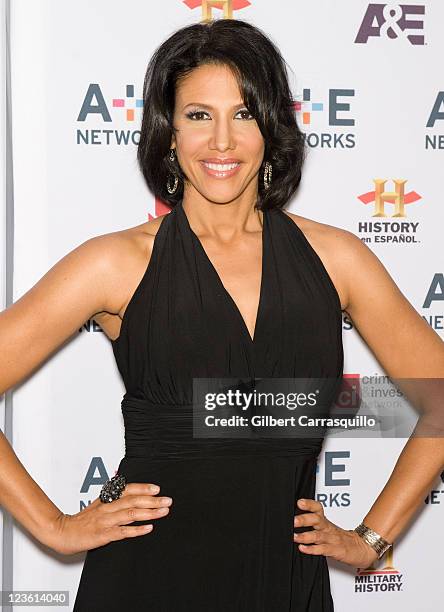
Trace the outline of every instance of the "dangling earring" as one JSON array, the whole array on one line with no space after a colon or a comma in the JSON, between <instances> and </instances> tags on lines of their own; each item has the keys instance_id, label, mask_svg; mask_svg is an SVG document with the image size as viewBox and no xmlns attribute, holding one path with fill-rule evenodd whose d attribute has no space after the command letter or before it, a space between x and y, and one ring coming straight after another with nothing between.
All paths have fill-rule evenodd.
<instances>
[{"instance_id":1,"label":"dangling earring","mask_svg":"<svg viewBox=\"0 0 444 612\"><path fill-rule=\"evenodd\" d=\"M264 172L264 189L267 190L270 188L272 176L272 165L268 160L265 165Z\"/></svg>"},{"instance_id":2,"label":"dangling earring","mask_svg":"<svg viewBox=\"0 0 444 612\"><path fill-rule=\"evenodd\" d=\"M176 192L178 184L178 176L175 174L170 174L167 179L167 183L166 184L168 193L170 194L174 194ZM169 152L169 160L174 163L175 157L175 149L171 148ZM174 179L174 183L171 187L170 182L170 178L173 177Z\"/></svg>"},{"instance_id":3,"label":"dangling earring","mask_svg":"<svg viewBox=\"0 0 444 612\"><path fill-rule=\"evenodd\" d=\"M174 182L173 186L170 186L170 177L173 175L169 175L168 179L167 180L167 190L169 194L173 194L176 192L178 184L178 176L176 175L174 175Z\"/></svg>"}]
</instances>

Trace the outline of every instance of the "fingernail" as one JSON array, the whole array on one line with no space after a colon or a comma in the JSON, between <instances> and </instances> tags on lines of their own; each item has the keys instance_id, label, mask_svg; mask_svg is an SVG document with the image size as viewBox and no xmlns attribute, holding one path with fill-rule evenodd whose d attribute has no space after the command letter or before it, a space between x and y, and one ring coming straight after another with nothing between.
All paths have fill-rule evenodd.
<instances>
[{"instance_id":1,"label":"fingernail","mask_svg":"<svg viewBox=\"0 0 444 612\"><path fill-rule=\"evenodd\" d=\"M168 504L168 505L172 503L172 498L168 497L164 497L162 501L164 504Z\"/></svg>"},{"instance_id":2,"label":"fingernail","mask_svg":"<svg viewBox=\"0 0 444 612\"><path fill-rule=\"evenodd\" d=\"M152 485L150 488L151 492L155 493L159 492L160 488L160 487L156 485Z\"/></svg>"}]
</instances>

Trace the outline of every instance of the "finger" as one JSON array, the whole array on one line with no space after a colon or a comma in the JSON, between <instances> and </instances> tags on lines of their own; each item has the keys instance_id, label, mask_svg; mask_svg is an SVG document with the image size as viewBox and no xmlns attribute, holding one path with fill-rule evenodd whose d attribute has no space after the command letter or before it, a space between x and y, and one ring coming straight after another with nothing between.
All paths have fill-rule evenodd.
<instances>
[{"instance_id":1,"label":"finger","mask_svg":"<svg viewBox=\"0 0 444 612\"><path fill-rule=\"evenodd\" d=\"M320 526L322 522L322 518L319 514L315 513L311 513L307 514L301 514L294 517L294 527L307 526Z\"/></svg>"},{"instance_id":2,"label":"finger","mask_svg":"<svg viewBox=\"0 0 444 612\"><path fill-rule=\"evenodd\" d=\"M324 543L321 532L313 530L303 532L299 533L295 533L293 538L295 542L303 544L312 544L317 543L319 544Z\"/></svg>"},{"instance_id":3,"label":"finger","mask_svg":"<svg viewBox=\"0 0 444 612\"><path fill-rule=\"evenodd\" d=\"M322 503L316 500L312 499L311 499L302 498L297 501L298 506L304 510L307 510L311 512L318 512L323 514L324 511Z\"/></svg>"},{"instance_id":4,"label":"finger","mask_svg":"<svg viewBox=\"0 0 444 612\"><path fill-rule=\"evenodd\" d=\"M158 485L151 483L127 483L122 493L122 496L138 494L143 495L148 495L146 494L153 495L159 493L160 489Z\"/></svg>"},{"instance_id":5,"label":"finger","mask_svg":"<svg viewBox=\"0 0 444 612\"><path fill-rule=\"evenodd\" d=\"M169 514L169 508L167 507L148 509L130 507L130 508L114 512L103 517L102 525L106 528L117 526L126 525L136 521L142 521L163 518Z\"/></svg>"},{"instance_id":6,"label":"finger","mask_svg":"<svg viewBox=\"0 0 444 612\"><path fill-rule=\"evenodd\" d=\"M312 545L306 546L308 545L299 544L298 549L305 554L316 555L333 556L333 550L331 546L326 544Z\"/></svg>"},{"instance_id":7,"label":"finger","mask_svg":"<svg viewBox=\"0 0 444 612\"><path fill-rule=\"evenodd\" d=\"M332 544L338 543L338 538L336 534L327 531L322 529L320 530L310 530L303 532L298 533L294 533L293 537L294 541L299 543L306 544Z\"/></svg>"},{"instance_id":8,"label":"finger","mask_svg":"<svg viewBox=\"0 0 444 612\"><path fill-rule=\"evenodd\" d=\"M171 506L172 504L172 499L168 497L156 497L148 495L127 495L104 505L104 512L114 512L132 507L141 508L153 508Z\"/></svg>"},{"instance_id":9,"label":"finger","mask_svg":"<svg viewBox=\"0 0 444 612\"><path fill-rule=\"evenodd\" d=\"M107 541L113 541L120 540L126 538L140 536L149 533L153 530L154 526L151 524L147 525L135 526L116 526L111 529L108 535Z\"/></svg>"}]
</instances>

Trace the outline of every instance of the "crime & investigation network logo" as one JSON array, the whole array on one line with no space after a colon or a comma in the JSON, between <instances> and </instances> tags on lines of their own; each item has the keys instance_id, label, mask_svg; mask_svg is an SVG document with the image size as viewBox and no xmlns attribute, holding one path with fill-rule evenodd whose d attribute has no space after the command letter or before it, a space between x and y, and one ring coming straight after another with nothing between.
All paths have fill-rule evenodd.
<instances>
[{"instance_id":1,"label":"crime & investigation network logo","mask_svg":"<svg viewBox=\"0 0 444 612\"><path fill-rule=\"evenodd\" d=\"M415 46L425 46L424 26L425 4L401 4L390 2L388 3L369 3L367 7L354 43L367 44L370 38L383 38L391 40L404 40Z\"/></svg>"},{"instance_id":2,"label":"crime & investigation network logo","mask_svg":"<svg viewBox=\"0 0 444 612\"><path fill-rule=\"evenodd\" d=\"M418 236L419 221L410 221L407 217L407 207L410 213L413 205L418 203L423 197L412 189L406 193L405 187L407 179L393 179L394 191L387 191L386 184L388 179L384 178L373 179L375 189L357 196L361 203L367 206L373 204L373 212L370 219L366 221L359 221L357 232L363 242L370 243L401 244L417 244L421 242Z\"/></svg>"}]
</instances>

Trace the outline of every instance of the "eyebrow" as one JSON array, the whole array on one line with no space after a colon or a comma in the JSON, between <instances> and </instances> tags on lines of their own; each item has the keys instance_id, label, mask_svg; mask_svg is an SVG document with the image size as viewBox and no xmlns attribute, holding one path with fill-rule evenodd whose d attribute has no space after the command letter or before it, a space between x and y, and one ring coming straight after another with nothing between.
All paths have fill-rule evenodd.
<instances>
[{"instance_id":1,"label":"eyebrow","mask_svg":"<svg viewBox=\"0 0 444 612\"><path fill-rule=\"evenodd\" d=\"M215 109L211 106L203 103L195 102L191 102L193 103L188 103L181 109L183 110L189 106L197 106L208 109L209 110L213 110ZM232 107L233 109L240 108L246 105L242 102Z\"/></svg>"}]
</instances>

